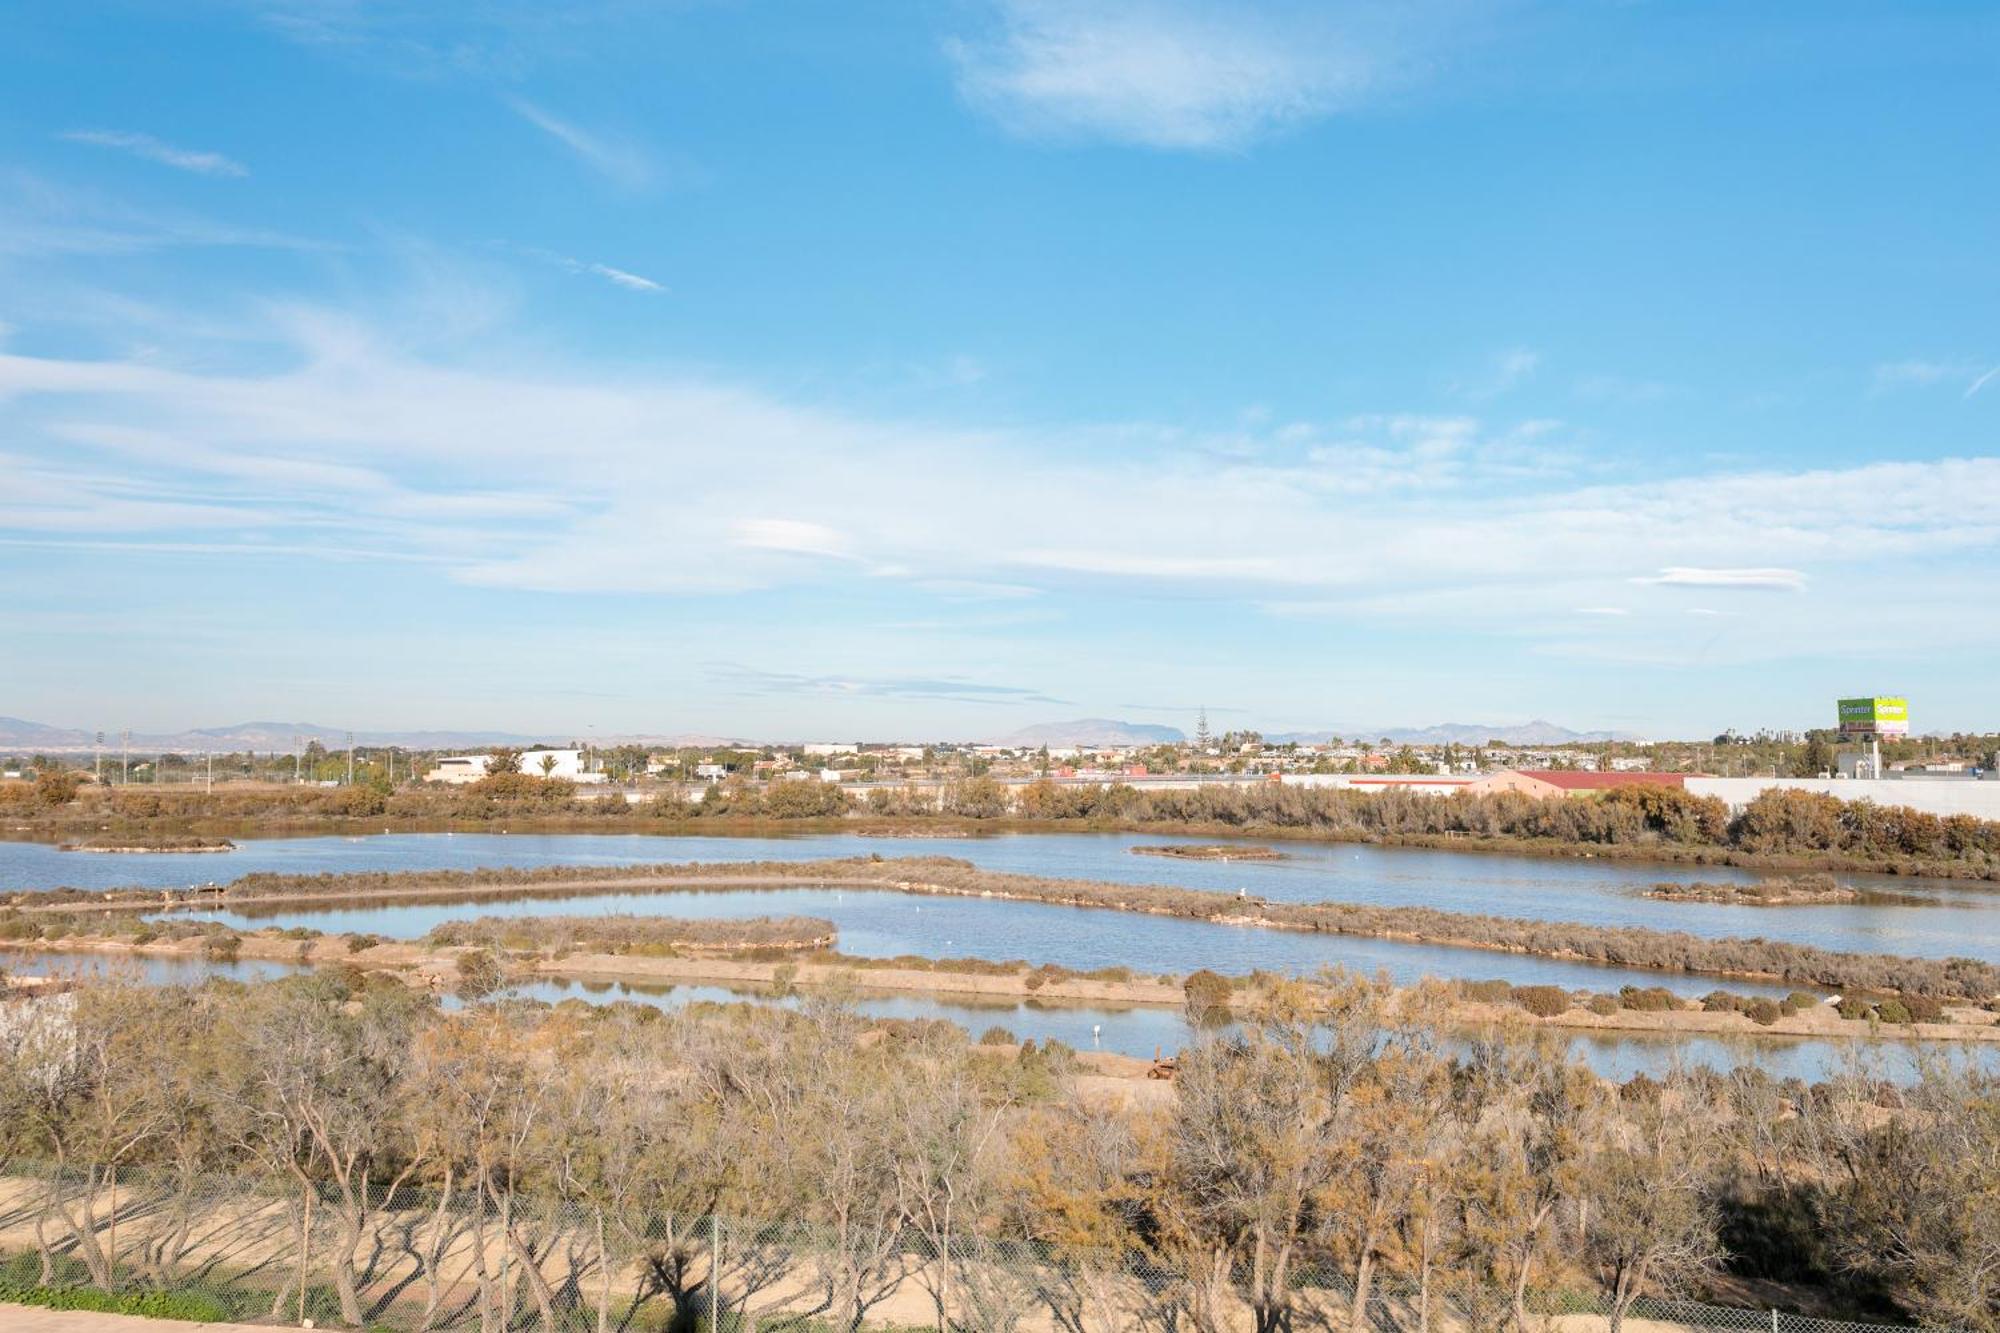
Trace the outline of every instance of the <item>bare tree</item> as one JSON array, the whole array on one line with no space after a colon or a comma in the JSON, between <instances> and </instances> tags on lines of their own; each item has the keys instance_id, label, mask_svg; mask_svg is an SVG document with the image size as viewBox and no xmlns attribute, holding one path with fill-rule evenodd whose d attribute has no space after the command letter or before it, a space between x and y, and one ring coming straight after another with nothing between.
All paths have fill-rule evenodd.
<instances>
[{"instance_id":1,"label":"bare tree","mask_svg":"<svg viewBox=\"0 0 2000 1333\"><path fill-rule=\"evenodd\" d=\"M1597 1273L1606 1300L1610 1333L1619 1333L1635 1301L1644 1294L1671 1294L1714 1267L1721 1257L1715 1201L1717 1167L1713 1149L1721 1141L1716 1113L1703 1092L1676 1078L1662 1091L1651 1090L1595 1117L1577 1185L1576 1256Z\"/></svg>"}]
</instances>

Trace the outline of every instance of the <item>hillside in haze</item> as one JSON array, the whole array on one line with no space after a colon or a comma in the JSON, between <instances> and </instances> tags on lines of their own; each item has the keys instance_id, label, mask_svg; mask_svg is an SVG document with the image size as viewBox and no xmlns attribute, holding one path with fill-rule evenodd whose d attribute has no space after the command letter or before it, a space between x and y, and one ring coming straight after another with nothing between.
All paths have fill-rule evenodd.
<instances>
[{"instance_id":1,"label":"hillside in haze","mask_svg":"<svg viewBox=\"0 0 2000 1333\"><path fill-rule=\"evenodd\" d=\"M1019 747L1038 746L1092 746L1121 747L1180 743L1187 738L1182 731L1171 726L1133 723L1104 718L1085 718L1029 726L995 739L994 744Z\"/></svg>"},{"instance_id":2,"label":"hillside in haze","mask_svg":"<svg viewBox=\"0 0 2000 1333\"><path fill-rule=\"evenodd\" d=\"M357 747L393 746L413 750L476 750L498 746L565 745L579 738L557 734L534 735L496 730L467 730L353 731L302 722L256 721L170 733L132 733L129 743L134 750L192 752L289 751L299 745L316 741L330 750L346 747L350 733ZM54 726L10 717L0 717L0 748L23 751L72 752L91 749L96 742L92 731ZM715 745L734 743L725 738L706 735L608 734L594 738L592 744ZM102 734L106 748L117 748L123 743L119 732L108 729Z\"/></svg>"},{"instance_id":3,"label":"hillside in haze","mask_svg":"<svg viewBox=\"0 0 2000 1333\"><path fill-rule=\"evenodd\" d=\"M1295 742L1303 744L1327 743L1333 737L1374 741L1386 738L1393 744L1428 745L1479 745L1496 741L1518 746L1545 746L1613 741L1634 741L1642 738L1629 733L1609 731L1578 731L1539 719L1517 725L1445 723L1424 727L1347 727L1332 731L1306 731L1267 735L1265 740L1278 743Z\"/></svg>"}]
</instances>

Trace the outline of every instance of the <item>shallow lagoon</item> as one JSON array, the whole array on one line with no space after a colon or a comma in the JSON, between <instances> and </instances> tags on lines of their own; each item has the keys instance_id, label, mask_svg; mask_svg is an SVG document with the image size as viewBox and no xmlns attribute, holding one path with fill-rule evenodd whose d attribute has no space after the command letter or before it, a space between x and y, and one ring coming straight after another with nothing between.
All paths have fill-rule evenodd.
<instances>
[{"instance_id":1,"label":"shallow lagoon","mask_svg":"<svg viewBox=\"0 0 2000 1333\"><path fill-rule=\"evenodd\" d=\"M63 853L46 844L0 842L0 888L183 886L235 878L254 871L303 874L546 865L599 866L668 861L803 860L851 856L953 855L990 870L1129 883L1159 883L1250 894L1288 902L1336 901L1429 907L1601 925L1677 929L1708 937L1764 935L1831 949L1931 957L1964 956L2000 963L2000 886L1841 874L1840 880L1866 890L1914 896L1919 903L1861 903L1776 907L1662 902L1641 895L1661 880L1753 882L1758 874L1735 869L1302 842L1275 842L1285 858L1266 862L1208 862L1132 855L1133 845L1218 841L1147 834L1047 833L904 839L835 834L765 837L481 833L246 840L233 853L120 855Z\"/></svg>"}]
</instances>

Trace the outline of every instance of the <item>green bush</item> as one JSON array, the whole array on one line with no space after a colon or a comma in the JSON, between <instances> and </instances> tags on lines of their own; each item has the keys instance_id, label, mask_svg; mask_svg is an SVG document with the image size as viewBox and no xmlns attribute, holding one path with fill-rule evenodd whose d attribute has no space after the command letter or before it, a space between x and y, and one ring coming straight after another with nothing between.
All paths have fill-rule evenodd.
<instances>
[{"instance_id":1,"label":"green bush","mask_svg":"<svg viewBox=\"0 0 2000 1333\"><path fill-rule=\"evenodd\" d=\"M1914 1021L1911 1010L1903 1000L1891 998L1881 1001L1876 1007L1876 1013L1883 1023L1906 1025Z\"/></svg>"},{"instance_id":2,"label":"green bush","mask_svg":"<svg viewBox=\"0 0 2000 1333\"><path fill-rule=\"evenodd\" d=\"M1555 1016L1567 1011L1572 1005L1571 995L1561 987L1546 985L1514 987L1511 992L1512 1001L1534 1016L1545 1018Z\"/></svg>"},{"instance_id":3,"label":"green bush","mask_svg":"<svg viewBox=\"0 0 2000 1333\"><path fill-rule=\"evenodd\" d=\"M1457 983L1460 994L1468 1001L1491 1003L1505 1003L1511 998L1513 986L1505 980L1494 979L1490 980L1463 980Z\"/></svg>"},{"instance_id":4,"label":"green bush","mask_svg":"<svg viewBox=\"0 0 2000 1333\"><path fill-rule=\"evenodd\" d=\"M201 1292L164 1292L160 1291L109 1293L88 1286L42 1287L0 1281L0 1302L41 1307L57 1311L74 1311L130 1315L195 1322L213 1323L225 1321L232 1313L219 1299Z\"/></svg>"},{"instance_id":5,"label":"green bush","mask_svg":"<svg viewBox=\"0 0 2000 1333\"><path fill-rule=\"evenodd\" d=\"M1937 1000L1929 996L1919 995L1904 995L1901 1000L1914 1022L1922 1023L1941 1022L1946 1020L1944 1006Z\"/></svg>"},{"instance_id":6,"label":"green bush","mask_svg":"<svg viewBox=\"0 0 2000 1333\"><path fill-rule=\"evenodd\" d=\"M232 963L238 960L241 948L241 938L233 935L212 936L204 942L204 955L208 961Z\"/></svg>"},{"instance_id":7,"label":"green bush","mask_svg":"<svg viewBox=\"0 0 2000 1333\"><path fill-rule=\"evenodd\" d=\"M1857 1020L1864 1020L1872 1016L1874 1008L1866 999L1856 996L1847 996L1842 998L1837 1008L1842 1019Z\"/></svg>"},{"instance_id":8,"label":"green bush","mask_svg":"<svg viewBox=\"0 0 2000 1333\"><path fill-rule=\"evenodd\" d=\"M985 1030L978 1039L978 1045L1014 1045L1019 1042L1015 1034L1004 1026L994 1025Z\"/></svg>"},{"instance_id":9,"label":"green bush","mask_svg":"<svg viewBox=\"0 0 2000 1333\"><path fill-rule=\"evenodd\" d=\"M1229 1023L1232 1017L1231 1001L1232 987L1228 979L1208 969L1201 969L1189 975L1183 984L1185 1008L1192 1020L1200 1025L1217 1025Z\"/></svg>"},{"instance_id":10,"label":"green bush","mask_svg":"<svg viewBox=\"0 0 2000 1333\"><path fill-rule=\"evenodd\" d=\"M1620 1006L1616 997L1604 994L1594 994L1589 999L1586 1006L1593 1014L1606 1017L1614 1015L1619 1012Z\"/></svg>"},{"instance_id":11,"label":"green bush","mask_svg":"<svg viewBox=\"0 0 2000 1333\"><path fill-rule=\"evenodd\" d=\"M471 1000L483 998L503 988L506 984L504 970L497 958L486 949L474 949L458 955L455 966L459 979L455 991L461 999Z\"/></svg>"},{"instance_id":12,"label":"green bush","mask_svg":"<svg viewBox=\"0 0 2000 1333\"><path fill-rule=\"evenodd\" d=\"M1621 988L1618 994L1619 1002L1627 1009L1644 1012L1671 1011L1679 1008L1679 1002L1674 993L1662 987L1650 987L1642 988L1628 985Z\"/></svg>"},{"instance_id":13,"label":"green bush","mask_svg":"<svg viewBox=\"0 0 2000 1333\"><path fill-rule=\"evenodd\" d=\"M1822 1003L1822 997L1811 993L1800 991L1794 991L1787 996L1784 1003L1789 1006L1796 1012L1810 1012L1818 1008Z\"/></svg>"},{"instance_id":14,"label":"green bush","mask_svg":"<svg viewBox=\"0 0 2000 1333\"><path fill-rule=\"evenodd\" d=\"M1759 996L1752 999L1744 1007L1743 1012L1754 1022L1760 1025L1769 1026L1775 1023L1781 1015L1780 1005L1768 997Z\"/></svg>"}]
</instances>

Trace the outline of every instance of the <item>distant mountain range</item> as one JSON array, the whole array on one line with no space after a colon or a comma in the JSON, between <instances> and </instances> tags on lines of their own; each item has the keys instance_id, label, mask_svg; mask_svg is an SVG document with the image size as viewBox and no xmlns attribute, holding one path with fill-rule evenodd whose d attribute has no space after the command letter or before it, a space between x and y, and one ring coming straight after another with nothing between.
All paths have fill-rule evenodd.
<instances>
[{"instance_id":1,"label":"distant mountain range","mask_svg":"<svg viewBox=\"0 0 2000 1333\"><path fill-rule=\"evenodd\" d=\"M137 751L291 751L296 745L315 741L332 750L346 747L349 731L314 724L261 721L172 733L133 733L130 744ZM414 750L475 750L497 746L523 747L538 744L564 744L578 737L470 730L358 731L351 733L356 746L393 746ZM55 727L11 717L0 717L0 749L19 751L74 752L91 750L96 742L93 732ZM636 744L705 746L734 743L727 738L703 735L613 735L591 738L594 745ZM119 732L107 730L102 736L108 750L122 744Z\"/></svg>"},{"instance_id":2,"label":"distant mountain range","mask_svg":"<svg viewBox=\"0 0 2000 1333\"><path fill-rule=\"evenodd\" d=\"M1393 744L1424 745L1477 745L1495 741L1517 746L1552 746L1613 741L1633 741L1641 739L1633 734L1609 731L1577 731L1540 719L1517 725L1446 723L1421 728L1399 727L1378 728L1354 727L1322 732L1293 732L1265 736L1266 742L1312 744L1326 743L1334 737L1377 741L1385 737Z\"/></svg>"},{"instance_id":3,"label":"distant mountain range","mask_svg":"<svg viewBox=\"0 0 2000 1333\"><path fill-rule=\"evenodd\" d=\"M1336 730L1265 733L1267 743L1320 744L1337 737L1415 745L1479 745L1493 740L1524 747L1639 739L1626 733L1573 730L1542 720L1516 725L1448 723L1426 727L1342 727ZM305 722L255 721L172 733L133 733L130 746L137 751L221 752L242 751L288 752L300 744L316 741L330 750L346 747L348 731ZM1025 727L989 742L1013 747L1138 747L1185 742L1188 736L1177 727L1103 718L1082 718ZM353 731L356 746L394 746L414 750L472 751L498 746L560 745L579 739L573 736L468 730ZM0 751L73 753L90 751L96 742L93 732L52 726L11 717L0 717ZM748 743L741 739L708 734L627 734L592 736L593 745L722 746ZM103 733L107 751L121 744L117 731Z\"/></svg>"},{"instance_id":4,"label":"distant mountain range","mask_svg":"<svg viewBox=\"0 0 2000 1333\"><path fill-rule=\"evenodd\" d=\"M1447 723L1424 727L1343 727L1336 730L1265 733L1266 743L1326 744L1337 737L1377 742L1385 736L1394 745L1478 745L1496 741L1518 746L1546 746L1639 739L1626 733L1572 730L1542 719L1514 725ZM1122 747L1180 743L1188 738L1176 727L1100 718L1086 718L1027 727L995 739L990 743L1017 747L1052 746Z\"/></svg>"},{"instance_id":5,"label":"distant mountain range","mask_svg":"<svg viewBox=\"0 0 2000 1333\"><path fill-rule=\"evenodd\" d=\"M1187 738L1182 731L1171 726L1132 723L1113 719L1085 718L1026 727L993 740L992 744L1017 747L1062 746L1124 747L1181 743Z\"/></svg>"}]
</instances>

